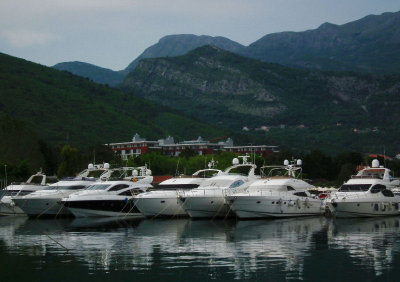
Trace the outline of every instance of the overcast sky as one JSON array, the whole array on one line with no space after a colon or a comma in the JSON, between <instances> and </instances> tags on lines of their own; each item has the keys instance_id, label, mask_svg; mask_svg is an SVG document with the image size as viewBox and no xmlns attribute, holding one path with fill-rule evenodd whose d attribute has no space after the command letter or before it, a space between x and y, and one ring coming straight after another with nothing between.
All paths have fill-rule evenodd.
<instances>
[{"instance_id":1,"label":"overcast sky","mask_svg":"<svg viewBox=\"0 0 400 282\"><path fill-rule=\"evenodd\" d=\"M341 24L358 19L370 14L380 14L384 12L395 12L400 10L400 0L197 0L29 0L0 0L0 51L11 55L49 66L66 61L82 61L117 70L123 69L149 46L155 44L163 36L173 34L187 34L223 36L247 46L268 33L286 31L300 31L316 28L324 22Z\"/></svg>"}]
</instances>

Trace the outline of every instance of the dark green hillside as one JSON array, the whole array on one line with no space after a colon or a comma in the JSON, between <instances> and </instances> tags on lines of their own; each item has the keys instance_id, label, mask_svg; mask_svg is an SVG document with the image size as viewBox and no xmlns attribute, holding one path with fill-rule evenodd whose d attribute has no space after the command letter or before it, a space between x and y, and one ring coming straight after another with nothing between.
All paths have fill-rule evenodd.
<instances>
[{"instance_id":1,"label":"dark green hillside","mask_svg":"<svg viewBox=\"0 0 400 282\"><path fill-rule=\"evenodd\" d=\"M399 144L395 141L400 136L399 115L396 109L400 102L400 75L382 76L364 75L352 73L330 73L295 69L250 59L210 46L204 46L180 57L142 60L135 69L126 79L123 84L123 89L140 95L145 98L177 109L187 114L222 127L238 132L245 126L249 128L248 133L265 140L302 149L323 148L336 151L348 148L366 151L379 149L386 145L395 151L400 150Z\"/></svg>"},{"instance_id":2,"label":"dark green hillside","mask_svg":"<svg viewBox=\"0 0 400 282\"><path fill-rule=\"evenodd\" d=\"M98 143L104 143L130 140L136 131L144 137L151 138L158 138L169 134L178 138L193 138L202 134L205 138L224 135L221 131L205 124L180 115L176 112L120 91L96 84L86 79L6 55L0 53L0 114L6 114L21 121L40 138L52 144L67 142L75 146L86 146Z\"/></svg>"},{"instance_id":3,"label":"dark green hillside","mask_svg":"<svg viewBox=\"0 0 400 282\"><path fill-rule=\"evenodd\" d=\"M119 72L104 68L99 67L94 65L82 62L65 62L63 63L59 63L53 66L53 68L70 72L74 74L82 77L89 78L95 82L102 84L107 84L113 86L120 84L123 80L126 75L121 72Z\"/></svg>"},{"instance_id":4,"label":"dark green hillside","mask_svg":"<svg viewBox=\"0 0 400 282\"><path fill-rule=\"evenodd\" d=\"M21 122L11 118L8 116L0 115L0 163L17 164L17 162L24 160L29 160L31 167L39 168L43 163L43 156L39 145L39 141L35 133Z\"/></svg>"}]
</instances>

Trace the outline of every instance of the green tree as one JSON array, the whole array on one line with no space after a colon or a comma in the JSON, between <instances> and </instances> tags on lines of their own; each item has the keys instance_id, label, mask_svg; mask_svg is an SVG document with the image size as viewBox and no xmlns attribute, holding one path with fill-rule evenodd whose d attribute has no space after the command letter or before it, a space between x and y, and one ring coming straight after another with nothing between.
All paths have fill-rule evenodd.
<instances>
[{"instance_id":1,"label":"green tree","mask_svg":"<svg viewBox=\"0 0 400 282\"><path fill-rule=\"evenodd\" d=\"M62 148L61 153L61 162L58 168L58 172L57 173L59 177L72 176L79 170L80 159L79 152L77 148L74 148L69 145L66 145Z\"/></svg>"}]
</instances>

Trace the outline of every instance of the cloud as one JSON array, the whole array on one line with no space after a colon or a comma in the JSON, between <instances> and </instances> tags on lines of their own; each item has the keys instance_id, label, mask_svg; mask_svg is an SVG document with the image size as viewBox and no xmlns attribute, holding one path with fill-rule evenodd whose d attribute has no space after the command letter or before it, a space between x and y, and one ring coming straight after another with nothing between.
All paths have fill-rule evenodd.
<instances>
[{"instance_id":1,"label":"cloud","mask_svg":"<svg viewBox=\"0 0 400 282\"><path fill-rule=\"evenodd\" d=\"M37 45L44 45L58 38L53 34L35 31L33 30L4 30L0 32L0 36L9 44L14 47L18 48L22 48L29 47Z\"/></svg>"}]
</instances>

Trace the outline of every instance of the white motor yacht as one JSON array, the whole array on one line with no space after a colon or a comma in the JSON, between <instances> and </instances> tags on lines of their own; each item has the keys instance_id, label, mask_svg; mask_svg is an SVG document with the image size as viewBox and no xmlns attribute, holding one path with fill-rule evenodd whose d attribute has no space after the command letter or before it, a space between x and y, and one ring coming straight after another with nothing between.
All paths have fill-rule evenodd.
<instances>
[{"instance_id":1,"label":"white motor yacht","mask_svg":"<svg viewBox=\"0 0 400 282\"><path fill-rule=\"evenodd\" d=\"M56 177L49 177L40 171L32 176L25 182L19 183L13 183L5 188L5 189L0 191L2 195L0 202L0 215L26 215L18 206L16 206L12 200L12 197L17 196L22 196L27 195L36 191L44 189L52 183L59 181Z\"/></svg>"},{"instance_id":2,"label":"white motor yacht","mask_svg":"<svg viewBox=\"0 0 400 282\"><path fill-rule=\"evenodd\" d=\"M261 171L269 170L269 174L251 183L245 191L231 195L225 197L230 206L232 211L240 218L258 218L281 217L292 217L318 215L323 213L322 200L312 196L307 190L315 187L301 179L296 177L301 174L301 159L291 163L286 159L283 166L265 166L261 168Z\"/></svg>"},{"instance_id":3,"label":"white motor yacht","mask_svg":"<svg viewBox=\"0 0 400 282\"><path fill-rule=\"evenodd\" d=\"M326 205L332 215L338 217L371 217L395 215L400 215L400 197L395 196L391 189L399 186L399 180L393 178L390 174L391 170L379 165L379 160L372 160L372 166L364 168L342 185L337 192L331 193L329 197L326 201Z\"/></svg>"},{"instance_id":4,"label":"white motor yacht","mask_svg":"<svg viewBox=\"0 0 400 282\"><path fill-rule=\"evenodd\" d=\"M186 212L182 207L178 198L178 190L181 191L190 190L196 188L207 179L211 176L214 176L221 172L221 170L210 168L197 171L191 176L179 176L164 181L159 184L155 190L137 195L134 200L138 208L143 215L147 217L160 217L183 216L187 216Z\"/></svg>"},{"instance_id":5,"label":"white motor yacht","mask_svg":"<svg viewBox=\"0 0 400 282\"><path fill-rule=\"evenodd\" d=\"M225 196L245 190L248 186L250 182L258 178L255 174L256 165L248 162L247 161L248 156L241 156L243 159L243 163L239 165L239 161L236 157L233 161L233 166L229 167L223 172L205 181L197 188L187 191L179 191L179 198L183 208L191 218L211 218L228 216L230 210L228 205L225 200ZM243 170L243 169L247 170L247 174L234 173L235 170Z\"/></svg>"},{"instance_id":6,"label":"white motor yacht","mask_svg":"<svg viewBox=\"0 0 400 282\"><path fill-rule=\"evenodd\" d=\"M71 194L67 197L62 199L61 202L75 217L89 217L114 216L144 217L137 208L133 200L134 196L144 192L148 189L152 187L149 183L137 181L138 182L126 181L106 181L104 182L96 182L89 186L84 190Z\"/></svg>"},{"instance_id":7,"label":"white motor yacht","mask_svg":"<svg viewBox=\"0 0 400 282\"><path fill-rule=\"evenodd\" d=\"M89 164L88 169L86 169L80 173L75 177L67 177L56 183L50 185L44 189L29 194L24 196L18 196L12 197L12 201L26 214L30 217L55 216L63 216L70 215L69 211L60 204L60 200L77 191L84 189L89 185L98 180L98 177L106 173L109 166L107 163L103 165L97 165Z\"/></svg>"}]
</instances>

